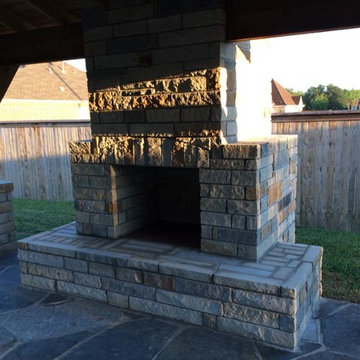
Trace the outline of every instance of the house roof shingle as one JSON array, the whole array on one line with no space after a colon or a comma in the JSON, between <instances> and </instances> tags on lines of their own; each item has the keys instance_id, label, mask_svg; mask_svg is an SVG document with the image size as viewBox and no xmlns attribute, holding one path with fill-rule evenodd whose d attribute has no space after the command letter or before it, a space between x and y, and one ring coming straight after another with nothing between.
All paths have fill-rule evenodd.
<instances>
[{"instance_id":1,"label":"house roof shingle","mask_svg":"<svg viewBox=\"0 0 360 360\"><path fill-rule=\"evenodd\" d=\"M44 100L76 100L81 101L88 100L87 79L86 73L64 62L54 62L37 64L20 66L17 71L12 82L7 90L3 99L21 99Z\"/></svg>"},{"instance_id":2,"label":"house roof shingle","mask_svg":"<svg viewBox=\"0 0 360 360\"><path fill-rule=\"evenodd\" d=\"M290 93L277 82L276 81L272 79L271 83L272 85L272 100L275 105L296 105L296 104L293 98Z\"/></svg>"}]
</instances>

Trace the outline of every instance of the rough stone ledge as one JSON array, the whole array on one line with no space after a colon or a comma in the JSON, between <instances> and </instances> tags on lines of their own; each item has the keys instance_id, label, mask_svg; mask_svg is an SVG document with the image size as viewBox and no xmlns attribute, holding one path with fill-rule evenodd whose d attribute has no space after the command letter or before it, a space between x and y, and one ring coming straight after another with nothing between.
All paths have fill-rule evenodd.
<instances>
[{"instance_id":1,"label":"rough stone ledge","mask_svg":"<svg viewBox=\"0 0 360 360\"><path fill-rule=\"evenodd\" d=\"M76 235L75 224L71 224L19 241L19 258L23 284L29 286L91 299L124 308L175 319L202 326L207 326L206 318L211 315L214 319L212 323L216 329L256 339L266 343L292 349L296 347L297 343L308 320L316 309L320 291L320 271L322 248L295 244L276 243L267 253L262 260L255 262L222 256L202 253L198 250L179 247L169 244L141 241L125 237L116 241L87 236ZM280 273L284 275L280 278L275 278Z\"/></svg>"}]
</instances>

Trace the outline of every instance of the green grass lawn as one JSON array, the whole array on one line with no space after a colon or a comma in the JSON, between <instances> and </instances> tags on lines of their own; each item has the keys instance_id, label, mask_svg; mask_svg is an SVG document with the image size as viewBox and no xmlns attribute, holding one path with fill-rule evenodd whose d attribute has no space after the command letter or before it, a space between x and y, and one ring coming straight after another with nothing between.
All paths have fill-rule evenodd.
<instances>
[{"instance_id":1,"label":"green grass lawn","mask_svg":"<svg viewBox=\"0 0 360 360\"><path fill-rule=\"evenodd\" d=\"M296 242L322 246L324 248L323 265L322 269L323 277L322 281L323 285L323 296L341 300L349 300L353 302L360 303L360 234L325 230L321 229L297 228L296 233Z\"/></svg>"},{"instance_id":2,"label":"green grass lawn","mask_svg":"<svg viewBox=\"0 0 360 360\"><path fill-rule=\"evenodd\" d=\"M46 231L64 224L71 222L75 220L75 211L73 202L51 201L17 199L13 199L14 213L15 221L16 239L18 240L40 232Z\"/></svg>"},{"instance_id":3,"label":"green grass lawn","mask_svg":"<svg viewBox=\"0 0 360 360\"><path fill-rule=\"evenodd\" d=\"M324 248L323 267L323 296L338 299L349 300L355 302L360 303L360 234L340 232L338 231L328 231L321 229L297 228L296 233L296 242L322 246ZM16 238L19 239L74 221L75 217L73 202L45 201L13 199L15 214Z\"/></svg>"}]
</instances>

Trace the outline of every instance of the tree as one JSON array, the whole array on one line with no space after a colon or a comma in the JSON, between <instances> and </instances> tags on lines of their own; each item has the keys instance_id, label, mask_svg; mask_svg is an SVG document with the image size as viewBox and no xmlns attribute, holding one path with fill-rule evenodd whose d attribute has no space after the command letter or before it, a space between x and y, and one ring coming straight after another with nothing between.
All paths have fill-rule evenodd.
<instances>
[{"instance_id":1,"label":"tree","mask_svg":"<svg viewBox=\"0 0 360 360\"><path fill-rule=\"evenodd\" d=\"M286 88L286 89L291 95L292 96L303 96L304 94L304 92L302 91L297 91L291 88Z\"/></svg>"},{"instance_id":2,"label":"tree","mask_svg":"<svg viewBox=\"0 0 360 360\"><path fill-rule=\"evenodd\" d=\"M329 101L325 93L323 93L315 95L315 97L311 99L310 104L311 110L328 110L329 108Z\"/></svg>"},{"instance_id":3,"label":"tree","mask_svg":"<svg viewBox=\"0 0 360 360\"><path fill-rule=\"evenodd\" d=\"M352 105L356 104L360 99L360 90L350 89L352 90L344 90L346 101L346 105L348 110L351 110Z\"/></svg>"},{"instance_id":4,"label":"tree","mask_svg":"<svg viewBox=\"0 0 360 360\"><path fill-rule=\"evenodd\" d=\"M315 99L321 100L321 98L318 98L322 95L326 96L325 91L326 87L325 86L320 84L316 87L310 87L305 93L303 97L303 99L305 106L306 110L319 110L317 109L312 107L313 105L318 103Z\"/></svg>"},{"instance_id":5,"label":"tree","mask_svg":"<svg viewBox=\"0 0 360 360\"><path fill-rule=\"evenodd\" d=\"M328 100L328 109L335 110L346 110L347 108L347 101L344 90L334 85L330 84L326 87L326 96Z\"/></svg>"}]
</instances>

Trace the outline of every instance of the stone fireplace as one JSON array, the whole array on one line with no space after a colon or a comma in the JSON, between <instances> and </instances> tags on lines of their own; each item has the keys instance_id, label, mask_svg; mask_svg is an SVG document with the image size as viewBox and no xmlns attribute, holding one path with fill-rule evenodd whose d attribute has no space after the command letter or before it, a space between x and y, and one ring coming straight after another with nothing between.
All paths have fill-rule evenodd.
<instances>
[{"instance_id":1,"label":"stone fireplace","mask_svg":"<svg viewBox=\"0 0 360 360\"><path fill-rule=\"evenodd\" d=\"M87 297L119 306L243 335L273 344L294 348L320 296L321 249L295 244L295 214L297 136L270 136L271 85L263 51L265 47L251 42L225 43L225 16L221 1L194 1L110 1L107 7L101 9L90 3L85 15L85 43L91 116L92 140L70 144L72 174L76 214L76 235L71 227L57 230L51 234L21 242L19 256L24 284ZM62 269L57 273L47 267Z\"/></svg>"}]
</instances>

